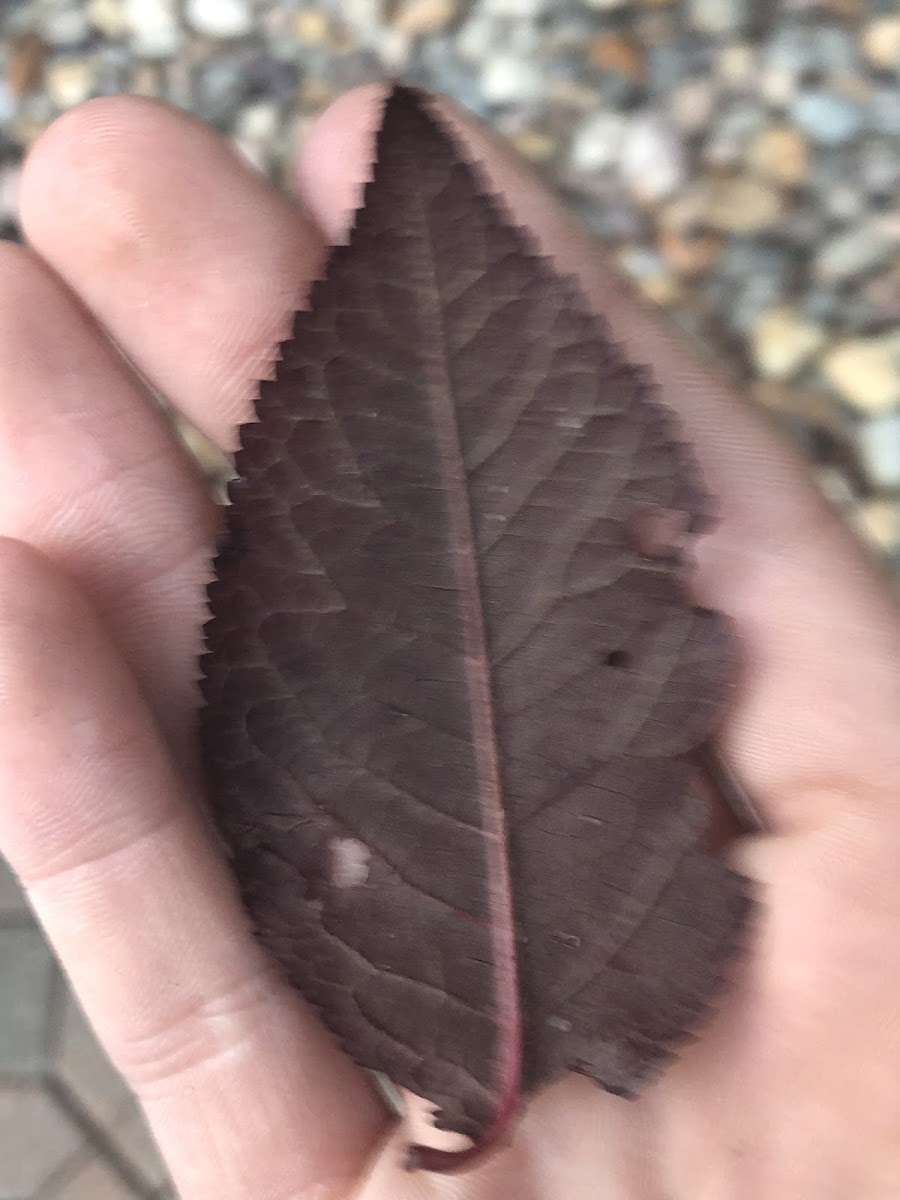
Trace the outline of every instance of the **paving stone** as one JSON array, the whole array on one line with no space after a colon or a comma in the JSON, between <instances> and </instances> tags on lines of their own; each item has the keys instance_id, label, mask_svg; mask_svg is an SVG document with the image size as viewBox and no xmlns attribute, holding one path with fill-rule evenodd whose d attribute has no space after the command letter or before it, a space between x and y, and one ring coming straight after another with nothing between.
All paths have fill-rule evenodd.
<instances>
[{"instance_id":1,"label":"paving stone","mask_svg":"<svg viewBox=\"0 0 900 1200\"><path fill-rule=\"evenodd\" d=\"M0 928L0 1073L29 1075L43 1067L49 1009L50 991L54 977L53 957L42 935L36 927Z\"/></svg>"},{"instance_id":2,"label":"paving stone","mask_svg":"<svg viewBox=\"0 0 900 1200\"><path fill-rule=\"evenodd\" d=\"M28 1200L71 1159L78 1154L84 1143L81 1132L48 1094L38 1086L0 1087L0 1199L5 1200Z\"/></svg>"},{"instance_id":3,"label":"paving stone","mask_svg":"<svg viewBox=\"0 0 900 1200\"><path fill-rule=\"evenodd\" d=\"M0 856L0 918L5 916L23 914L29 911L27 902L19 882L4 859Z\"/></svg>"},{"instance_id":4,"label":"paving stone","mask_svg":"<svg viewBox=\"0 0 900 1200\"><path fill-rule=\"evenodd\" d=\"M53 1066L57 1076L72 1092L88 1115L100 1126L108 1127L122 1118L123 1113L130 1110L132 1102L131 1092L102 1049L74 997L68 996L62 1014Z\"/></svg>"},{"instance_id":5,"label":"paving stone","mask_svg":"<svg viewBox=\"0 0 900 1200\"><path fill-rule=\"evenodd\" d=\"M152 1188L160 1188L167 1183L167 1172L154 1139L148 1128L142 1111L136 1100L127 1105L124 1111L108 1131L109 1136L113 1140L125 1159L132 1165L143 1180Z\"/></svg>"},{"instance_id":6,"label":"paving stone","mask_svg":"<svg viewBox=\"0 0 900 1200\"><path fill-rule=\"evenodd\" d=\"M49 1188L40 1200L73 1200L137 1200L137 1195L101 1157L94 1156L89 1158L70 1175L68 1173L58 1186Z\"/></svg>"}]
</instances>

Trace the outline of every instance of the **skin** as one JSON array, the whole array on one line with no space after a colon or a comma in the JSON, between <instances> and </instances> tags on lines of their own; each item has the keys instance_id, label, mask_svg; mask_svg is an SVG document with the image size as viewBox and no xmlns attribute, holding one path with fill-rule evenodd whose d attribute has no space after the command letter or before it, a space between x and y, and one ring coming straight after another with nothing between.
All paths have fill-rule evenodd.
<instances>
[{"instance_id":1,"label":"skin","mask_svg":"<svg viewBox=\"0 0 900 1200\"><path fill-rule=\"evenodd\" d=\"M757 882L764 908L728 992L698 1038L639 1102L628 1103L572 1076L531 1102L510 1146L467 1176L406 1175L398 1166L409 1134L394 1127L364 1076L339 1051L301 1000L281 986L249 934L229 878L201 812L191 735L204 589L216 513L153 403L148 382L228 450L305 285L321 269L326 243L343 236L367 170L380 95L366 88L340 99L313 127L296 162L297 201L277 196L208 129L168 107L127 96L93 101L60 118L33 147L19 198L29 248L0 245L0 794L0 845L18 871L109 1054L139 1095L184 1200L657 1200L888 1200L900 1194L900 645L897 610L886 582L816 493L804 469L761 417L700 366L646 313L525 169L479 127L462 132L517 220L530 226L561 268L571 270L635 358L652 364L666 400L679 412L723 513L719 528L701 543L693 586L700 601L730 615L742 644L746 666L718 745L725 764L763 812L770 833L736 839L726 851Z\"/></svg>"}]
</instances>

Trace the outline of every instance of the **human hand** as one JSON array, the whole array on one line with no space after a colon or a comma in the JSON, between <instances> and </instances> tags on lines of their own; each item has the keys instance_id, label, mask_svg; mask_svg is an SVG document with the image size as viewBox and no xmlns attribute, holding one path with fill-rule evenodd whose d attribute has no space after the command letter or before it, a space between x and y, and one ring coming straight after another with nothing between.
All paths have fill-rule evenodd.
<instances>
[{"instance_id":1,"label":"human hand","mask_svg":"<svg viewBox=\"0 0 900 1200\"><path fill-rule=\"evenodd\" d=\"M105 1046L140 1098L184 1200L589 1200L895 1200L900 1193L900 630L890 593L766 422L695 365L641 308L529 174L483 130L462 131L515 215L581 283L635 361L652 363L666 400L681 414L723 518L699 548L695 586L699 600L730 615L742 644L744 676L719 744L722 757L764 812L771 834L737 840L728 854L759 883L764 913L733 987L697 1040L639 1102L622 1101L573 1076L530 1102L512 1144L466 1176L407 1175L400 1165L408 1134L394 1126L366 1080L277 976L250 935L229 876L197 806L198 774L190 733L214 508L141 381L114 351L110 337L150 383L223 447L234 448L236 424L250 416L253 391L329 241L342 236L365 174L379 109L377 91L365 88L338 101L311 130L296 168L303 210L272 192L208 130L171 109L133 98L99 99L61 118L35 146L21 181L21 217L33 249L0 247L0 534L0 595L0 845L18 871Z\"/></svg>"}]
</instances>

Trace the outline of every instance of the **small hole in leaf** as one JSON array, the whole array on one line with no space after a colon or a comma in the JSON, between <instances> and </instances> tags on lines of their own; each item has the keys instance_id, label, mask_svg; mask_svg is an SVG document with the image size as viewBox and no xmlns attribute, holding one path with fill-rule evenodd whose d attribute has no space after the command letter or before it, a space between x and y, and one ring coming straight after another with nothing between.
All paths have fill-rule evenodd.
<instances>
[{"instance_id":1,"label":"small hole in leaf","mask_svg":"<svg viewBox=\"0 0 900 1200\"><path fill-rule=\"evenodd\" d=\"M607 655L604 661L609 666L618 669L627 669L631 664L631 656L627 651L619 649L611 652Z\"/></svg>"}]
</instances>

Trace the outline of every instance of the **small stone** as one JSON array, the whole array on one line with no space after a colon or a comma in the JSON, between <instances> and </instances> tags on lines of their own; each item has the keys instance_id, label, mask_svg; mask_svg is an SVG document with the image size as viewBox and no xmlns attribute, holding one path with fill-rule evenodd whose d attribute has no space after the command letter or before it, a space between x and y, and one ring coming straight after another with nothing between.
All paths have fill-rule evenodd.
<instances>
[{"instance_id":1,"label":"small stone","mask_svg":"<svg viewBox=\"0 0 900 1200\"><path fill-rule=\"evenodd\" d=\"M884 552L892 553L900 546L900 506L895 500L876 498L864 501L858 506L854 514L854 523L860 535L871 545Z\"/></svg>"},{"instance_id":2,"label":"small stone","mask_svg":"<svg viewBox=\"0 0 900 1200\"><path fill-rule=\"evenodd\" d=\"M642 293L655 304L667 306L677 301L680 296L680 286L658 254L642 247L627 247L618 252L617 258L620 264L635 282Z\"/></svg>"},{"instance_id":3,"label":"small stone","mask_svg":"<svg viewBox=\"0 0 900 1200\"><path fill-rule=\"evenodd\" d=\"M837 78L841 77L848 81L850 76L859 73L859 63L856 40L850 30L844 24L824 23L812 32L815 49L815 57L819 71L831 77Z\"/></svg>"},{"instance_id":4,"label":"small stone","mask_svg":"<svg viewBox=\"0 0 900 1200\"><path fill-rule=\"evenodd\" d=\"M394 26L404 34L412 38L434 35L443 30L455 20L459 12L458 0L408 0L395 13L393 19Z\"/></svg>"},{"instance_id":5,"label":"small stone","mask_svg":"<svg viewBox=\"0 0 900 1200\"><path fill-rule=\"evenodd\" d=\"M268 100L261 100L244 108L238 118L236 125L237 137L258 143L267 143L273 141L279 126L279 111L277 105Z\"/></svg>"},{"instance_id":6,"label":"small stone","mask_svg":"<svg viewBox=\"0 0 900 1200\"><path fill-rule=\"evenodd\" d=\"M510 136L510 140L520 154L532 161L538 163L545 163L552 158L557 148L557 140L551 136L534 129L527 128Z\"/></svg>"},{"instance_id":7,"label":"small stone","mask_svg":"<svg viewBox=\"0 0 900 1200\"><path fill-rule=\"evenodd\" d=\"M581 172L591 172L603 170L618 160L624 140L626 125L625 119L618 112L611 111L598 113L588 118L576 129L571 146L571 157L574 168Z\"/></svg>"},{"instance_id":8,"label":"small stone","mask_svg":"<svg viewBox=\"0 0 900 1200\"><path fill-rule=\"evenodd\" d=\"M83 45L90 38L90 23L86 12L81 6L51 10L41 22L41 33L44 40L50 47L71 47Z\"/></svg>"},{"instance_id":9,"label":"small stone","mask_svg":"<svg viewBox=\"0 0 900 1200\"><path fill-rule=\"evenodd\" d=\"M884 134L893 139L900 137L900 87L880 87L873 91L869 101L869 115L871 127L877 132Z\"/></svg>"},{"instance_id":10,"label":"small stone","mask_svg":"<svg viewBox=\"0 0 900 1200\"><path fill-rule=\"evenodd\" d=\"M254 19L252 9L246 0L187 0L185 10L186 19L196 31L218 39L232 39L246 36L253 31Z\"/></svg>"},{"instance_id":11,"label":"small stone","mask_svg":"<svg viewBox=\"0 0 900 1200\"><path fill-rule=\"evenodd\" d=\"M701 275L710 269L720 257L722 250L722 237L709 232L663 226L660 231L659 240L659 249L665 262L678 274L689 278Z\"/></svg>"},{"instance_id":12,"label":"small stone","mask_svg":"<svg viewBox=\"0 0 900 1200\"><path fill-rule=\"evenodd\" d=\"M827 214L843 224L855 222L865 214L866 202L865 198L855 182L848 180L824 195L822 201L824 209Z\"/></svg>"},{"instance_id":13,"label":"small stone","mask_svg":"<svg viewBox=\"0 0 900 1200\"><path fill-rule=\"evenodd\" d=\"M741 32L746 28L752 15L752 4L744 0L688 0L688 16L694 27L704 33L716 36L729 35Z\"/></svg>"},{"instance_id":14,"label":"small stone","mask_svg":"<svg viewBox=\"0 0 900 1200\"><path fill-rule=\"evenodd\" d=\"M783 201L779 192L761 180L751 176L739 176L734 178L715 181L711 189L707 217L712 227L731 233L756 233L770 228L778 222L783 210Z\"/></svg>"},{"instance_id":15,"label":"small stone","mask_svg":"<svg viewBox=\"0 0 900 1200\"><path fill-rule=\"evenodd\" d=\"M863 53L872 65L879 69L896 71L900 62L900 15L878 17L865 26L861 35L861 45Z\"/></svg>"},{"instance_id":16,"label":"small stone","mask_svg":"<svg viewBox=\"0 0 900 1200\"><path fill-rule=\"evenodd\" d=\"M875 322L882 328L900 328L900 261L891 270L869 280L863 288L862 295L870 307Z\"/></svg>"},{"instance_id":17,"label":"small stone","mask_svg":"<svg viewBox=\"0 0 900 1200\"><path fill-rule=\"evenodd\" d=\"M163 93L161 72L158 63L138 61L135 65L131 77L128 89L131 94L152 98L159 98Z\"/></svg>"},{"instance_id":18,"label":"small stone","mask_svg":"<svg viewBox=\"0 0 900 1200\"><path fill-rule=\"evenodd\" d=\"M523 24L532 22L554 6L556 0L480 0L481 7L489 14L505 19L511 19ZM367 4L372 0L366 0Z\"/></svg>"},{"instance_id":19,"label":"small stone","mask_svg":"<svg viewBox=\"0 0 900 1200\"><path fill-rule=\"evenodd\" d=\"M676 88L671 98L671 110L674 121L679 128L687 132L697 132L707 126L712 116L717 94L712 82L705 77L686 81Z\"/></svg>"},{"instance_id":20,"label":"small stone","mask_svg":"<svg viewBox=\"0 0 900 1200\"><path fill-rule=\"evenodd\" d=\"M844 399L866 414L878 414L900 403L900 348L893 337L879 338L855 338L839 344L825 354L821 361L824 376Z\"/></svg>"},{"instance_id":21,"label":"small stone","mask_svg":"<svg viewBox=\"0 0 900 1200\"><path fill-rule=\"evenodd\" d=\"M86 10L90 22L96 29L107 37L114 39L122 37L127 34L129 27L125 6L121 0L89 0Z\"/></svg>"},{"instance_id":22,"label":"small stone","mask_svg":"<svg viewBox=\"0 0 900 1200\"><path fill-rule=\"evenodd\" d=\"M299 12L293 13L291 19L291 27L293 34L297 41L306 46L322 45L328 37L330 30L330 23L328 17L320 9L305 9Z\"/></svg>"},{"instance_id":23,"label":"small stone","mask_svg":"<svg viewBox=\"0 0 900 1200\"><path fill-rule=\"evenodd\" d=\"M127 22L131 34L130 41L133 52L138 56L150 58L164 58L175 54L182 44L183 36L177 17L174 0L125 0Z\"/></svg>"},{"instance_id":24,"label":"small stone","mask_svg":"<svg viewBox=\"0 0 900 1200\"><path fill-rule=\"evenodd\" d=\"M39 83L46 54L46 45L41 36L32 31L17 39L11 49L9 62L6 71L6 87L10 95L18 99L32 92Z\"/></svg>"},{"instance_id":25,"label":"small stone","mask_svg":"<svg viewBox=\"0 0 900 1200\"><path fill-rule=\"evenodd\" d=\"M794 377L824 344L825 336L821 327L805 319L794 307L780 306L762 313L757 319L753 328L753 348L755 365L765 378L784 380Z\"/></svg>"},{"instance_id":26,"label":"small stone","mask_svg":"<svg viewBox=\"0 0 900 1200\"><path fill-rule=\"evenodd\" d=\"M777 183L790 187L798 186L806 180L809 169L809 146L801 132L790 125L769 126L759 133L749 149L748 160L752 168L761 175Z\"/></svg>"},{"instance_id":27,"label":"small stone","mask_svg":"<svg viewBox=\"0 0 900 1200\"><path fill-rule=\"evenodd\" d=\"M791 114L795 122L812 140L824 145L837 145L849 141L861 132L863 125L863 113L860 105L851 100L829 92L817 90L804 92L796 98L791 107Z\"/></svg>"},{"instance_id":28,"label":"small stone","mask_svg":"<svg viewBox=\"0 0 900 1200\"><path fill-rule=\"evenodd\" d=\"M822 281L839 281L865 274L887 263L900 247L900 243L888 230L874 222L870 222L860 228L838 235L825 243L815 257L813 268L815 276Z\"/></svg>"},{"instance_id":29,"label":"small stone","mask_svg":"<svg viewBox=\"0 0 900 1200\"><path fill-rule=\"evenodd\" d=\"M754 84L758 76L759 68L756 52L752 46L741 43L724 46L717 59L717 73L724 83L731 88L741 88L747 85Z\"/></svg>"},{"instance_id":30,"label":"small stone","mask_svg":"<svg viewBox=\"0 0 900 1200\"><path fill-rule=\"evenodd\" d=\"M900 489L900 410L895 410L875 417L862 423L859 428L858 435L860 450L866 464L870 477L877 487L887 489Z\"/></svg>"},{"instance_id":31,"label":"small stone","mask_svg":"<svg viewBox=\"0 0 900 1200\"><path fill-rule=\"evenodd\" d=\"M740 103L727 106L713 117L712 128L702 152L703 160L717 167L735 167L745 159L752 138L758 133L766 118L765 111L756 102Z\"/></svg>"},{"instance_id":32,"label":"small stone","mask_svg":"<svg viewBox=\"0 0 900 1200\"><path fill-rule=\"evenodd\" d=\"M861 185L870 196L881 197L892 202L900 188L900 138L896 143L871 140L860 149L859 174Z\"/></svg>"},{"instance_id":33,"label":"small stone","mask_svg":"<svg viewBox=\"0 0 900 1200\"><path fill-rule=\"evenodd\" d=\"M667 272L662 274L649 276L639 282L640 291L653 303L661 307L669 307L680 301L682 293L681 287L677 279Z\"/></svg>"},{"instance_id":34,"label":"small stone","mask_svg":"<svg viewBox=\"0 0 900 1200\"><path fill-rule=\"evenodd\" d=\"M48 94L56 106L63 110L82 102L90 96L94 83L94 74L93 65L90 60L82 58L58 58L50 62L45 70L45 86Z\"/></svg>"},{"instance_id":35,"label":"small stone","mask_svg":"<svg viewBox=\"0 0 900 1200\"><path fill-rule=\"evenodd\" d=\"M630 123L620 159L620 169L622 177L631 192L642 202L653 204L672 194L684 181L686 168L684 149L678 133L662 113L650 111L639 114Z\"/></svg>"},{"instance_id":36,"label":"small stone","mask_svg":"<svg viewBox=\"0 0 900 1200\"><path fill-rule=\"evenodd\" d=\"M412 50L413 38L396 26L386 26L378 29L374 41L377 54L386 71L395 76L399 76L405 68Z\"/></svg>"},{"instance_id":37,"label":"small stone","mask_svg":"<svg viewBox=\"0 0 900 1200\"><path fill-rule=\"evenodd\" d=\"M600 35L592 40L588 48L587 56L590 63L601 70L615 73L634 83L643 82L646 76L646 59L642 48L637 42L623 35L609 33Z\"/></svg>"},{"instance_id":38,"label":"small stone","mask_svg":"<svg viewBox=\"0 0 900 1200\"><path fill-rule=\"evenodd\" d=\"M489 59L482 73L481 84L484 96L492 104L508 104L531 100L537 95L540 88L540 74L537 67L521 57L512 55L496 54Z\"/></svg>"},{"instance_id":39,"label":"small stone","mask_svg":"<svg viewBox=\"0 0 900 1200\"><path fill-rule=\"evenodd\" d=\"M842 512L847 519L851 519L856 506L856 495L844 469L833 464L817 467L815 471L815 478L821 491L830 504Z\"/></svg>"}]
</instances>

